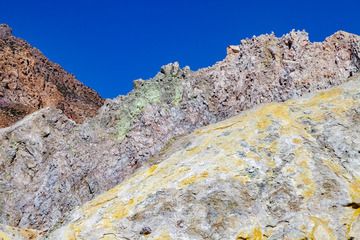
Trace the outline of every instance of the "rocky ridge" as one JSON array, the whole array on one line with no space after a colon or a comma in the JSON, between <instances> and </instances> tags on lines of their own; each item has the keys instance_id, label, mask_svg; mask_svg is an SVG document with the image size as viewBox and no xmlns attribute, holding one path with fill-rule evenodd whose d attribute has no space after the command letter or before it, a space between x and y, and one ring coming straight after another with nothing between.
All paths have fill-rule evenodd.
<instances>
[{"instance_id":1,"label":"rocky ridge","mask_svg":"<svg viewBox=\"0 0 360 240\"><path fill-rule=\"evenodd\" d=\"M269 239L308 239L321 240L344 239L357 239L360 234L360 104L360 75L358 74L340 86L281 103L270 103L261 105L231 118L196 130L190 134L179 138L158 156L159 162L151 166L143 166L122 183L76 209L60 224L46 233L0 226L0 236L7 240L14 236L24 239L30 235L32 239L45 240L70 239L158 239L236 239L262 240Z\"/></svg>"},{"instance_id":2,"label":"rocky ridge","mask_svg":"<svg viewBox=\"0 0 360 240\"><path fill-rule=\"evenodd\" d=\"M313 239L317 240L344 239L359 239L360 233L360 74L349 82L337 87L283 103L271 103L262 105L221 122L198 129L189 135L179 139L159 156L163 161L150 167L144 167L122 183L72 212L63 225L41 239L191 239L255 239Z\"/></svg>"},{"instance_id":3,"label":"rocky ridge","mask_svg":"<svg viewBox=\"0 0 360 240\"><path fill-rule=\"evenodd\" d=\"M45 230L60 224L65 216L74 208L127 179L138 167L158 163L167 158L166 149L170 142L176 142L177 137L189 133L197 128L223 120L261 103L282 101L321 89L326 89L345 82L359 71L359 58L360 40L359 36L339 31L321 43L310 43L307 33L295 31L278 38L273 35L264 35L242 41L240 45L229 47L227 57L213 66L193 72L188 68L180 69L177 63L167 65L151 80L138 80L134 82L135 88L129 95L106 101L97 115L81 124L71 121L58 110L48 108L34 113L10 127L0 130L0 166L2 170L0 174L0 218L3 223L14 226Z\"/></svg>"},{"instance_id":4,"label":"rocky ridge","mask_svg":"<svg viewBox=\"0 0 360 240\"><path fill-rule=\"evenodd\" d=\"M6 127L21 119L28 114L44 107L52 107L60 109L70 118L80 123L86 118L95 115L98 108L101 107L104 101L95 91L85 86L72 75L66 72L58 65L51 62L38 50L32 47L24 41L13 36L11 28L5 24L1 24L0 27L0 121L0 127Z\"/></svg>"}]
</instances>

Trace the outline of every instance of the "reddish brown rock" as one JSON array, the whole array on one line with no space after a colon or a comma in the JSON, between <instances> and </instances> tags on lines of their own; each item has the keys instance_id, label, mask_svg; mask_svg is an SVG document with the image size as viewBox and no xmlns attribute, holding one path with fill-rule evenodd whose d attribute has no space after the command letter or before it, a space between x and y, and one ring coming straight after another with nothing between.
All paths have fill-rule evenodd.
<instances>
[{"instance_id":1,"label":"reddish brown rock","mask_svg":"<svg viewBox=\"0 0 360 240\"><path fill-rule=\"evenodd\" d=\"M60 109L70 118L77 122L81 122L87 117L94 116L97 110L103 103L103 99L93 90L85 86L72 75L63 70L60 66L50 61L38 50L32 47L24 41L13 36L10 27L1 23L0 28L0 127L4 127L8 126L22 118L26 115L38 109L51 106Z\"/></svg>"}]
</instances>

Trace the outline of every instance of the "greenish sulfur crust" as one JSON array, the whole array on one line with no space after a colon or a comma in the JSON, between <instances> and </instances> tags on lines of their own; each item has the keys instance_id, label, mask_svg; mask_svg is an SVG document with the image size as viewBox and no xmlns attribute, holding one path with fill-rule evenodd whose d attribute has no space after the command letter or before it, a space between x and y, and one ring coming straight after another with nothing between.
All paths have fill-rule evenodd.
<instances>
[{"instance_id":1,"label":"greenish sulfur crust","mask_svg":"<svg viewBox=\"0 0 360 240\"><path fill-rule=\"evenodd\" d=\"M168 76L162 79L157 79L146 81L138 88L133 90L126 98L123 103L123 106L119 112L117 127L117 137L119 141L123 140L126 135L131 128L134 122L143 111L146 106L153 104L157 104L165 108L178 105L182 98L183 90L180 78L175 76Z\"/></svg>"}]
</instances>

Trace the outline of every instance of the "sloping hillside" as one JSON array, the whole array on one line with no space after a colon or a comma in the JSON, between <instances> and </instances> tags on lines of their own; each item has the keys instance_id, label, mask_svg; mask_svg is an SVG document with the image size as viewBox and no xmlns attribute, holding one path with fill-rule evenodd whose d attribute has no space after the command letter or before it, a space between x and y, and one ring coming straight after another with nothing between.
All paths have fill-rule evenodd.
<instances>
[{"instance_id":1,"label":"sloping hillside","mask_svg":"<svg viewBox=\"0 0 360 240\"><path fill-rule=\"evenodd\" d=\"M360 40L359 36L343 32L337 32L321 43L310 43L307 33L294 31L279 38L272 35L264 35L244 40L237 46L229 46L225 59L208 68L192 71L187 67L181 69L177 63L165 65L153 79L134 81L135 89L127 95L111 100L107 100L97 115L81 124L77 124L69 119L59 110L47 108L34 112L12 126L0 130L0 216L1 222L10 226L46 230L58 224L73 209L127 179L140 167L159 160L156 156L161 153L168 144L200 127L215 123L236 115L259 104L269 102L279 102L321 89L325 89L346 82L359 71L359 58Z\"/></svg>"},{"instance_id":2,"label":"sloping hillside","mask_svg":"<svg viewBox=\"0 0 360 240\"><path fill-rule=\"evenodd\" d=\"M259 106L227 120L201 128L175 142L159 156L159 163L139 170L124 182L74 211L65 224L50 234L47 239L235 239L315 239L319 240L332 239L359 239L360 230L360 76L338 87L282 103L272 103Z\"/></svg>"}]
</instances>

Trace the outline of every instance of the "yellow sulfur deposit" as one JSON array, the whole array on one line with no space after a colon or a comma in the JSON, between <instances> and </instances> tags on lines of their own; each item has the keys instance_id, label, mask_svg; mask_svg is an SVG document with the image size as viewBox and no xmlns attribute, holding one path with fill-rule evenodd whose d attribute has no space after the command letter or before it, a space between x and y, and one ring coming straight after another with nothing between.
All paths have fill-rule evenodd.
<instances>
[{"instance_id":1,"label":"yellow sulfur deposit","mask_svg":"<svg viewBox=\"0 0 360 240\"><path fill-rule=\"evenodd\" d=\"M177 148L170 147L162 153L166 158L152 166L144 167L119 185L73 211L67 223L47 235L48 239L85 239L249 239L255 240L274 239L342 239L360 236L359 210L357 208L360 201L359 161L360 153L357 149L357 143L360 139L360 125L352 122L360 106L360 79L329 90L282 103L272 103L263 105L224 121L197 130L173 143Z\"/></svg>"}]
</instances>

